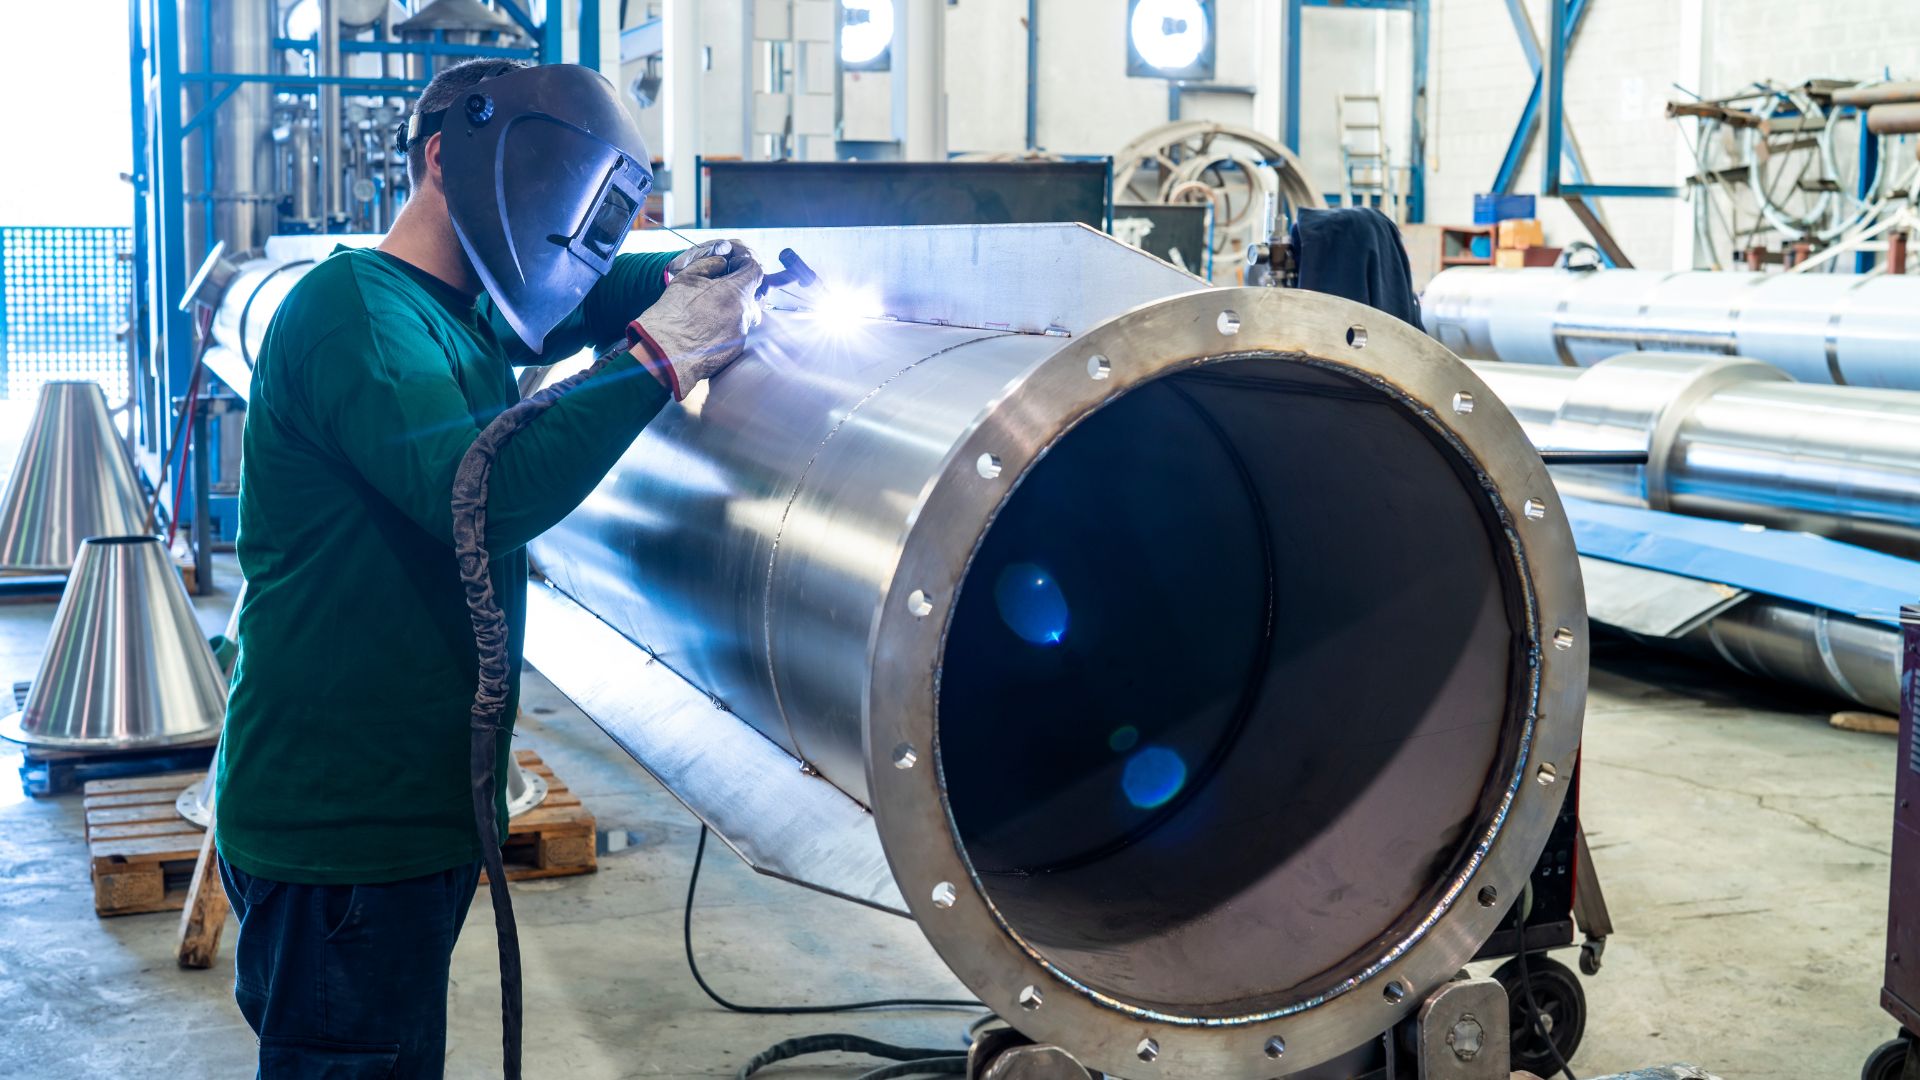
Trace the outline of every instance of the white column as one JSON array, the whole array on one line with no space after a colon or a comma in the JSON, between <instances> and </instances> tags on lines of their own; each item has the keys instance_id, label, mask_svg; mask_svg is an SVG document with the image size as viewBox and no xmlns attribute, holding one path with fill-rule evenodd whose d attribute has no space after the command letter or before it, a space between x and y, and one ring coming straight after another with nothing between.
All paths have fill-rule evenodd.
<instances>
[{"instance_id":1,"label":"white column","mask_svg":"<svg viewBox=\"0 0 1920 1080\"><path fill-rule=\"evenodd\" d=\"M896 22L892 56L894 132L906 160L933 161L945 160L947 154L945 81L944 72L944 0L896 0Z\"/></svg>"},{"instance_id":2,"label":"white column","mask_svg":"<svg viewBox=\"0 0 1920 1080\"><path fill-rule=\"evenodd\" d=\"M589 3L599 3L599 71L617 86L623 96L628 92L623 82L621 50L621 0L583 0Z\"/></svg>"},{"instance_id":3,"label":"white column","mask_svg":"<svg viewBox=\"0 0 1920 1080\"><path fill-rule=\"evenodd\" d=\"M661 155L670 185L664 200L665 223L679 227L694 222L696 215L696 160L699 155L699 91L701 68L696 0L665 0L663 11L663 145Z\"/></svg>"},{"instance_id":4,"label":"white column","mask_svg":"<svg viewBox=\"0 0 1920 1080\"><path fill-rule=\"evenodd\" d=\"M1282 0L1258 3L1256 12L1255 91L1253 102L1253 129L1277 141L1283 137L1285 80L1285 44L1283 40L1286 4Z\"/></svg>"},{"instance_id":5,"label":"white column","mask_svg":"<svg viewBox=\"0 0 1920 1080\"><path fill-rule=\"evenodd\" d=\"M1679 0L1678 57L1675 81L1678 86L1697 93L1706 93L1705 76L1709 39L1704 30L1707 0ZM1673 201L1672 257L1675 268L1688 269L1694 267L1696 259L1707 253L1697 251L1692 201L1682 198ZM1694 172L1696 164L1686 139L1695 121L1687 120L1674 122L1674 182L1684 187L1686 178ZM1696 197L1708 198L1708 193L1702 189Z\"/></svg>"}]
</instances>

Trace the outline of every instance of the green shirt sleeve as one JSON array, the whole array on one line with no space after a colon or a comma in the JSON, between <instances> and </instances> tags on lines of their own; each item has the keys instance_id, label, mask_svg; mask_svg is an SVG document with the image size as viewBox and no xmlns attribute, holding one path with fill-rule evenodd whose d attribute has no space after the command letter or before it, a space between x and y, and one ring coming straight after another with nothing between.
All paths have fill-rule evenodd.
<instances>
[{"instance_id":1,"label":"green shirt sleeve","mask_svg":"<svg viewBox=\"0 0 1920 1080\"><path fill-rule=\"evenodd\" d=\"M664 288L664 268L680 251L662 253L624 254L617 256L607 274L591 289L580 306L547 335L542 352L534 355L519 339L491 299L483 296L479 303L482 315L488 320L499 340L507 347L511 361L516 367L557 363L587 348L598 351L620 339L627 327L658 299Z\"/></svg>"},{"instance_id":2,"label":"green shirt sleeve","mask_svg":"<svg viewBox=\"0 0 1920 1080\"><path fill-rule=\"evenodd\" d=\"M480 431L445 349L421 319L404 310L385 312L370 303L369 320L339 326L311 346L296 367L313 425L320 439L382 497L444 544L452 545L451 489L458 464ZM582 501L669 399L669 391L632 357L623 352L515 436L495 461L489 487L487 545L495 554L519 548L563 518ZM589 296L587 308L570 319L579 335L613 326L614 298ZM636 266L618 282L643 295L630 276L645 269ZM620 328L642 309L638 306L617 323Z\"/></svg>"}]
</instances>

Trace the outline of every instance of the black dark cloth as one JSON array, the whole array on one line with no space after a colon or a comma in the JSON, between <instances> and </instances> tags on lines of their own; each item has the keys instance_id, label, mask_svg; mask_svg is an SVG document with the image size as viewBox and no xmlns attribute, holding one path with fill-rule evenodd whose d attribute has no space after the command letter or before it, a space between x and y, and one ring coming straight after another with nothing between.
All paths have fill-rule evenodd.
<instances>
[{"instance_id":1,"label":"black dark cloth","mask_svg":"<svg viewBox=\"0 0 1920 1080\"><path fill-rule=\"evenodd\" d=\"M240 926L235 956L235 998L245 1018L259 1039L258 1079L263 1080L434 1080L443 1077L450 957L477 886L478 862L419 877L378 885L318 885L278 882L248 874L220 859L222 882Z\"/></svg>"},{"instance_id":2,"label":"black dark cloth","mask_svg":"<svg viewBox=\"0 0 1920 1080\"><path fill-rule=\"evenodd\" d=\"M1418 296L1413 288L1410 266L1397 226L1387 216L1370 207L1301 210L1290 235L1300 288L1335 295L1374 307L1423 330Z\"/></svg>"}]
</instances>

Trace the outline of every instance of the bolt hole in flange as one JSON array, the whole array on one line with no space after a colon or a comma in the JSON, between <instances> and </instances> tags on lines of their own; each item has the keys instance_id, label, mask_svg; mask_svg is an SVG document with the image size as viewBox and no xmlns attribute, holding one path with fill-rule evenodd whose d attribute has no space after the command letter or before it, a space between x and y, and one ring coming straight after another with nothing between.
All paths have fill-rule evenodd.
<instances>
[{"instance_id":1,"label":"bolt hole in flange","mask_svg":"<svg viewBox=\"0 0 1920 1080\"><path fill-rule=\"evenodd\" d=\"M1258 354L1181 368L1117 395L1055 441L1006 495L951 600L939 674L935 751L958 846L1001 923L1052 966L1098 993L1180 1015L1241 1015L1319 994L1357 954L1418 924L1446 887L1435 866L1460 866L1495 812L1520 744L1525 612L1507 535L1476 474L1413 407L1337 370ZM1333 869L1347 898L1330 909L1317 867ZM1390 845L1376 834L1381 821L1394 822Z\"/></svg>"},{"instance_id":2,"label":"bolt hole in flange","mask_svg":"<svg viewBox=\"0 0 1920 1080\"><path fill-rule=\"evenodd\" d=\"M1346 342L1351 348L1362 349L1367 346L1368 336L1365 327L1359 325L1355 325L1348 328L1345 335Z\"/></svg>"}]
</instances>

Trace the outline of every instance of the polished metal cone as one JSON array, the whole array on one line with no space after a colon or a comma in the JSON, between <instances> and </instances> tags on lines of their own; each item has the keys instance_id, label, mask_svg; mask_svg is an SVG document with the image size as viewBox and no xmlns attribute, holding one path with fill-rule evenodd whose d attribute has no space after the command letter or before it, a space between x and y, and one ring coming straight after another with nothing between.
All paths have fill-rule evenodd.
<instances>
[{"instance_id":1,"label":"polished metal cone","mask_svg":"<svg viewBox=\"0 0 1920 1080\"><path fill-rule=\"evenodd\" d=\"M136 750L199 742L216 737L224 718L226 684L197 622L183 585L161 541L151 536L95 537L84 541L57 610L47 648L23 711L0 720L0 738L48 749Z\"/></svg>"},{"instance_id":2,"label":"polished metal cone","mask_svg":"<svg viewBox=\"0 0 1920 1080\"><path fill-rule=\"evenodd\" d=\"M548 793L547 783L543 778L515 762L513 771L508 774L507 796L509 818L516 817L540 804ZM185 788L176 799L176 810L183 817L204 829L213 818L214 774L211 770L207 777Z\"/></svg>"},{"instance_id":3,"label":"polished metal cone","mask_svg":"<svg viewBox=\"0 0 1920 1080\"><path fill-rule=\"evenodd\" d=\"M82 540L91 536L128 536L144 531L146 511L134 474L108 414L105 396L94 382L49 382L44 385L0 506L0 572L21 570L65 572L72 566Z\"/></svg>"}]
</instances>

